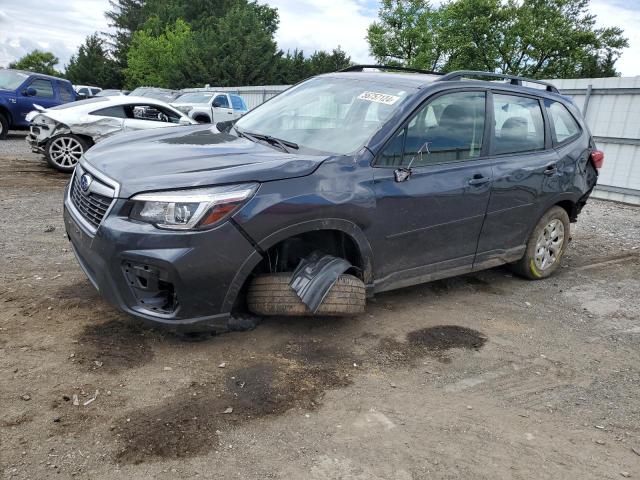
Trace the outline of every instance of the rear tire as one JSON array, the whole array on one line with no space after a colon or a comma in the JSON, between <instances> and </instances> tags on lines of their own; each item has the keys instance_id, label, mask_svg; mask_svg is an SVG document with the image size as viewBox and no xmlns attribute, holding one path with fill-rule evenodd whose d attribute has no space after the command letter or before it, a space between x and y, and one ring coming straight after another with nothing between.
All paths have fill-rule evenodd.
<instances>
[{"instance_id":1,"label":"rear tire","mask_svg":"<svg viewBox=\"0 0 640 480\"><path fill-rule=\"evenodd\" d=\"M65 133L52 137L47 143L45 147L45 157L50 166L63 173L72 173L80 158L93 144L91 141L77 135Z\"/></svg>"},{"instance_id":2,"label":"rear tire","mask_svg":"<svg viewBox=\"0 0 640 480\"><path fill-rule=\"evenodd\" d=\"M311 312L289 285L292 272L258 275L250 284L247 294L247 304L249 311L257 315L309 316L313 315L322 316L349 316L361 314L365 309L366 299L365 284L355 276L344 274L340 276L331 288L315 314Z\"/></svg>"},{"instance_id":3,"label":"rear tire","mask_svg":"<svg viewBox=\"0 0 640 480\"><path fill-rule=\"evenodd\" d=\"M570 229L570 223L568 214L564 209L555 205L544 214L535 227L528 240L524 256L518 261L510 265L511 269L517 274L527 279L538 280L549 277L560 267L561 261L569 241Z\"/></svg>"},{"instance_id":4,"label":"rear tire","mask_svg":"<svg viewBox=\"0 0 640 480\"><path fill-rule=\"evenodd\" d=\"M194 120L200 124L206 124L211 123L211 119L207 116L199 115L194 118Z\"/></svg>"},{"instance_id":5,"label":"rear tire","mask_svg":"<svg viewBox=\"0 0 640 480\"><path fill-rule=\"evenodd\" d=\"M7 137L9 129L9 123L7 119L4 114L0 113L0 140L5 140Z\"/></svg>"}]
</instances>

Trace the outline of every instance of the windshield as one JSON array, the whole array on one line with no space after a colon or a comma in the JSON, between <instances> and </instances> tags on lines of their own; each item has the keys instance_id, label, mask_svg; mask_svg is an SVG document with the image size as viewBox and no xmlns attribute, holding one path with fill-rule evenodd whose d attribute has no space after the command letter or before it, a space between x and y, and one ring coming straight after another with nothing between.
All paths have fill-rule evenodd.
<instances>
[{"instance_id":1,"label":"windshield","mask_svg":"<svg viewBox=\"0 0 640 480\"><path fill-rule=\"evenodd\" d=\"M242 117L236 125L241 132L266 135L297 144L302 148L340 155L349 154L358 150L386 121L411 92L383 82L374 82L348 78L316 77L286 91Z\"/></svg>"},{"instance_id":2,"label":"windshield","mask_svg":"<svg viewBox=\"0 0 640 480\"><path fill-rule=\"evenodd\" d=\"M203 104L208 103L213 96L213 93L187 93L178 97L175 101L177 103Z\"/></svg>"},{"instance_id":3,"label":"windshield","mask_svg":"<svg viewBox=\"0 0 640 480\"><path fill-rule=\"evenodd\" d=\"M113 89L108 89L100 91L96 95L97 97L114 96L119 96L123 94L122 91Z\"/></svg>"},{"instance_id":4,"label":"windshield","mask_svg":"<svg viewBox=\"0 0 640 480\"><path fill-rule=\"evenodd\" d=\"M0 70L0 89L13 90L17 89L28 77L28 75L23 73L9 70Z\"/></svg>"}]
</instances>

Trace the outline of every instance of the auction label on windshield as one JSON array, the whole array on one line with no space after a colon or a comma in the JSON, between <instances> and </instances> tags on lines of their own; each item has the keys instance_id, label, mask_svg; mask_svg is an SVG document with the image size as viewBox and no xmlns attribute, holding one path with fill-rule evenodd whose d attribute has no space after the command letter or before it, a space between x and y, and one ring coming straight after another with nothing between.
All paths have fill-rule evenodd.
<instances>
[{"instance_id":1,"label":"auction label on windshield","mask_svg":"<svg viewBox=\"0 0 640 480\"><path fill-rule=\"evenodd\" d=\"M401 98L398 96L380 93L366 91L362 93L356 98L363 100L370 101L380 103L388 105L392 105Z\"/></svg>"}]
</instances>

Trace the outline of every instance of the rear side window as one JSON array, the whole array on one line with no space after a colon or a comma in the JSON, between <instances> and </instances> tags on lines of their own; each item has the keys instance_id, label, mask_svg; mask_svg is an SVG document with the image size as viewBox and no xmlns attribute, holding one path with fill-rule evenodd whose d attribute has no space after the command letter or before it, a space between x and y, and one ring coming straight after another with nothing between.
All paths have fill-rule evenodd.
<instances>
[{"instance_id":1,"label":"rear side window","mask_svg":"<svg viewBox=\"0 0 640 480\"><path fill-rule=\"evenodd\" d=\"M37 79L32 81L28 88L34 88L37 92L36 96L44 98L53 98L54 94L53 93L53 87L51 82L47 80L41 79Z\"/></svg>"},{"instance_id":2,"label":"rear side window","mask_svg":"<svg viewBox=\"0 0 640 480\"><path fill-rule=\"evenodd\" d=\"M219 95L215 97L214 102L215 103L216 103L218 107L223 108L229 108L229 104L226 95Z\"/></svg>"},{"instance_id":3,"label":"rear side window","mask_svg":"<svg viewBox=\"0 0 640 480\"><path fill-rule=\"evenodd\" d=\"M378 166L417 166L464 161L478 157L482 149L485 118L485 92L456 92L438 97L420 109L401 132L386 146L378 161Z\"/></svg>"},{"instance_id":4,"label":"rear side window","mask_svg":"<svg viewBox=\"0 0 640 480\"><path fill-rule=\"evenodd\" d=\"M60 97L63 102L68 102L72 101L74 97L72 91L72 89L70 85L63 82L58 82L58 88L60 95Z\"/></svg>"},{"instance_id":5,"label":"rear side window","mask_svg":"<svg viewBox=\"0 0 640 480\"><path fill-rule=\"evenodd\" d=\"M548 115L551 119L552 123L552 134L554 143L560 143L577 137L581 131L580 127L575 119L564 105L559 102L551 101L546 101L546 106Z\"/></svg>"},{"instance_id":6,"label":"rear side window","mask_svg":"<svg viewBox=\"0 0 640 480\"><path fill-rule=\"evenodd\" d=\"M243 100L240 96L236 95L230 95L231 99L231 102L234 110L243 111L247 111L247 108Z\"/></svg>"},{"instance_id":7,"label":"rear side window","mask_svg":"<svg viewBox=\"0 0 640 480\"><path fill-rule=\"evenodd\" d=\"M498 94L494 94L494 118L495 122L494 153L500 154L524 152L544 149L545 142L544 135L544 123L539 101L535 99L517 96Z\"/></svg>"},{"instance_id":8,"label":"rear side window","mask_svg":"<svg viewBox=\"0 0 640 480\"><path fill-rule=\"evenodd\" d=\"M117 118L128 118L123 105L117 105L113 106L94 111L90 113L91 115L112 117Z\"/></svg>"}]
</instances>

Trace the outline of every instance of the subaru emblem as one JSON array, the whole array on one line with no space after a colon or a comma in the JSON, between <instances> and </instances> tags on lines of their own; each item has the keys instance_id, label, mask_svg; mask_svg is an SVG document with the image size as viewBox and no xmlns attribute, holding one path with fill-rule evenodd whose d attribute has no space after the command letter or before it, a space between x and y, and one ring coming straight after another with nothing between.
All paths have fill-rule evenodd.
<instances>
[{"instance_id":1,"label":"subaru emblem","mask_svg":"<svg viewBox=\"0 0 640 480\"><path fill-rule=\"evenodd\" d=\"M83 174L80 179L80 185L81 189L85 192L88 191L89 188L93 180L92 176L88 174Z\"/></svg>"}]
</instances>

